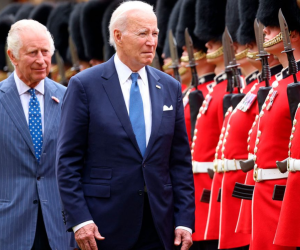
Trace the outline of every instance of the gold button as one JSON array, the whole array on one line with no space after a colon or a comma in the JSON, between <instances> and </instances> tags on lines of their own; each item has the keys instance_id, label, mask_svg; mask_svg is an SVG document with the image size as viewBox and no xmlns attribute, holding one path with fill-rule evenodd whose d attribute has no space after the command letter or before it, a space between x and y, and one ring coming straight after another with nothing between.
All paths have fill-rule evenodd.
<instances>
[{"instance_id":1,"label":"gold button","mask_svg":"<svg viewBox=\"0 0 300 250\"><path fill-rule=\"evenodd\" d=\"M226 112L225 115L226 117L228 114L228 112Z\"/></svg>"},{"instance_id":2,"label":"gold button","mask_svg":"<svg viewBox=\"0 0 300 250\"><path fill-rule=\"evenodd\" d=\"M262 107L263 110L266 106L266 103L264 103Z\"/></svg>"},{"instance_id":3,"label":"gold button","mask_svg":"<svg viewBox=\"0 0 300 250\"><path fill-rule=\"evenodd\" d=\"M225 127L223 127L222 130L223 133L225 131Z\"/></svg>"},{"instance_id":4,"label":"gold button","mask_svg":"<svg viewBox=\"0 0 300 250\"><path fill-rule=\"evenodd\" d=\"M252 126L253 128L256 124L256 122L254 121Z\"/></svg>"},{"instance_id":5,"label":"gold button","mask_svg":"<svg viewBox=\"0 0 300 250\"><path fill-rule=\"evenodd\" d=\"M289 158L291 156L291 152L289 150L288 154Z\"/></svg>"},{"instance_id":6,"label":"gold button","mask_svg":"<svg viewBox=\"0 0 300 250\"><path fill-rule=\"evenodd\" d=\"M294 125L296 125L297 121L298 120L294 119L293 124Z\"/></svg>"},{"instance_id":7,"label":"gold button","mask_svg":"<svg viewBox=\"0 0 300 250\"><path fill-rule=\"evenodd\" d=\"M195 153L194 152L193 148L191 151L191 154Z\"/></svg>"},{"instance_id":8,"label":"gold button","mask_svg":"<svg viewBox=\"0 0 300 250\"><path fill-rule=\"evenodd\" d=\"M256 145L260 144L259 143L259 139L256 139Z\"/></svg>"},{"instance_id":9,"label":"gold button","mask_svg":"<svg viewBox=\"0 0 300 250\"><path fill-rule=\"evenodd\" d=\"M270 98L270 96L267 96L266 100L268 101Z\"/></svg>"},{"instance_id":10,"label":"gold button","mask_svg":"<svg viewBox=\"0 0 300 250\"><path fill-rule=\"evenodd\" d=\"M257 121L259 117L258 114L257 116L256 114L255 121Z\"/></svg>"},{"instance_id":11,"label":"gold button","mask_svg":"<svg viewBox=\"0 0 300 250\"><path fill-rule=\"evenodd\" d=\"M193 142L191 146L192 146L193 149L195 145L195 142Z\"/></svg>"},{"instance_id":12,"label":"gold button","mask_svg":"<svg viewBox=\"0 0 300 250\"><path fill-rule=\"evenodd\" d=\"M194 137L193 135L193 140L196 140L197 138L196 134Z\"/></svg>"},{"instance_id":13,"label":"gold button","mask_svg":"<svg viewBox=\"0 0 300 250\"><path fill-rule=\"evenodd\" d=\"M220 138L223 138L224 135L222 134L221 133Z\"/></svg>"},{"instance_id":14,"label":"gold button","mask_svg":"<svg viewBox=\"0 0 300 250\"><path fill-rule=\"evenodd\" d=\"M226 147L222 147L221 153L222 152L224 152L225 148Z\"/></svg>"},{"instance_id":15,"label":"gold button","mask_svg":"<svg viewBox=\"0 0 300 250\"><path fill-rule=\"evenodd\" d=\"M228 140L224 139L223 142L223 144L226 144L226 141Z\"/></svg>"},{"instance_id":16,"label":"gold button","mask_svg":"<svg viewBox=\"0 0 300 250\"><path fill-rule=\"evenodd\" d=\"M197 117L198 120L201 116L201 114L198 114Z\"/></svg>"},{"instance_id":17,"label":"gold button","mask_svg":"<svg viewBox=\"0 0 300 250\"><path fill-rule=\"evenodd\" d=\"M250 145L248 145L247 150L250 151Z\"/></svg>"},{"instance_id":18,"label":"gold button","mask_svg":"<svg viewBox=\"0 0 300 250\"><path fill-rule=\"evenodd\" d=\"M260 113L260 117L261 117L265 114L264 113L262 110Z\"/></svg>"},{"instance_id":19,"label":"gold button","mask_svg":"<svg viewBox=\"0 0 300 250\"><path fill-rule=\"evenodd\" d=\"M296 129L293 125L292 129L292 133L294 133Z\"/></svg>"},{"instance_id":20,"label":"gold button","mask_svg":"<svg viewBox=\"0 0 300 250\"><path fill-rule=\"evenodd\" d=\"M248 136L247 143L249 143L251 138L249 137Z\"/></svg>"},{"instance_id":21,"label":"gold button","mask_svg":"<svg viewBox=\"0 0 300 250\"><path fill-rule=\"evenodd\" d=\"M254 153L257 153L257 149L258 150L256 146L254 149Z\"/></svg>"},{"instance_id":22,"label":"gold button","mask_svg":"<svg viewBox=\"0 0 300 250\"><path fill-rule=\"evenodd\" d=\"M257 136L260 137L261 135L261 131L258 131Z\"/></svg>"},{"instance_id":23,"label":"gold button","mask_svg":"<svg viewBox=\"0 0 300 250\"><path fill-rule=\"evenodd\" d=\"M195 129L194 132L194 134L198 132L198 129Z\"/></svg>"},{"instance_id":24,"label":"gold button","mask_svg":"<svg viewBox=\"0 0 300 250\"><path fill-rule=\"evenodd\" d=\"M225 134L225 138L227 138L229 133L228 134L228 130Z\"/></svg>"},{"instance_id":25,"label":"gold button","mask_svg":"<svg viewBox=\"0 0 300 250\"><path fill-rule=\"evenodd\" d=\"M218 156L218 153L215 153L215 158L219 157Z\"/></svg>"},{"instance_id":26,"label":"gold button","mask_svg":"<svg viewBox=\"0 0 300 250\"><path fill-rule=\"evenodd\" d=\"M217 152L219 150L219 146L217 146L216 149Z\"/></svg>"},{"instance_id":27,"label":"gold button","mask_svg":"<svg viewBox=\"0 0 300 250\"><path fill-rule=\"evenodd\" d=\"M290 141L289 146L290 149L292 145L292 144Z\"/></svg>"},{"instance_id":28,"label":"gold button","mask_svg":"<svg viewBox=\"0 0 300 250\"><path fill-rule=\"evenodd\" d=\"M255 154L253 157L254 162L255 161L256 161L257 158Z\"/></svg>"},{"instance_id":29,"label":"gold button","mask_svg":"<svg viewBox=\"0 0 300 250\"><path fill-rule=\"evenodd\" d=\"M203 106L204 105L207 103L205 99L203 102Z\"/></svg>"},{"instance_id":30,"label":"gold button","mask_svg":"<svg viewBox=\"0 0 300 250\"><path fill-rule=\"evenodd\" d=\"M227 128L228 131L230 129L230 125L228 123Z\"/></svg>"},{"instance_id":31,"label":"gold button","mask_svg":"<svg viewBox=\"0 0 300 250\"><path fill-rule=\"evenodd\" d=\"M248 135L251 135L252 131L252 129L250 129L248 133Z\"/></svg>"}]
</instances>

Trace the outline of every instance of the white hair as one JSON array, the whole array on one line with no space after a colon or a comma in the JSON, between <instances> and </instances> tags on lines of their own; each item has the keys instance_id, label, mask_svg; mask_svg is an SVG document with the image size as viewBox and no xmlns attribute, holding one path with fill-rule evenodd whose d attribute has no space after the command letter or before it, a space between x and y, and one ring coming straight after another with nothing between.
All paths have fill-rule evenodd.
<instances>
[{"instance_id":1,"label":"white hair","mask_svg":"<svg viewBox=\"0 0 300 250\"><path fill-rule=\"evenodd\" d=\"M113 13L110 20L109 27L109 35L110 33L109 41L110 45L114 46L116 50L116 46L114 38L114 30L117 29L119 30L123 33L126 29L127 23L128 12L135 10L151 13L155 14L152 6L144 2L140 1L128 1L120 4L120 5Z\"/></svg>"},{"instance_id":2,"label":"white hair","mask_svg":"<svg viewBox=\"0 0 300 250\"><path fill-rule=\"evenodd\" d=\"M19 59L19 51L22 47L23 46L21 37L21 33L32 32L32 31L45 32L49 41L50 47L50 49L51 57L54 53L55 48L53 39L50 33L45 26L38 22L34 20L30 20L24 19L17 22L12 25L8 34L7 41L7 49L11 51L15 58Z\"/></svg>"}]
</instances>

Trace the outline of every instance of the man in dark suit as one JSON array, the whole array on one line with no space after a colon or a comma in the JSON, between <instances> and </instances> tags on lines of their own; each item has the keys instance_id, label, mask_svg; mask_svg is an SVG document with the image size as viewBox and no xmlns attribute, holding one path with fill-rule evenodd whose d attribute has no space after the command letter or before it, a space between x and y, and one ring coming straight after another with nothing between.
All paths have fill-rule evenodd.
<instances>
[{"instance_id":1,"label":"man in dark suit","mask_svg":"<svg viewBox=\"0 0 300 250\"><path fill-rule=\"evenodd\" d=\"M152 61L156 50L158 33L157 22L152 6L138 1L129 1L120 5L112 15L109 28L110 32L110 43L115 46L117 53L107 62L83 71L72 78L63 102L57 154L57 177L63 205L67 229L75 231L75 237L81 249L127 250L132 249L140 250L144 249L169 250L174 249L174 245L182 245L181 250L188 250L192 243L191 234L194 229L194 191L190 151L185 126L180 83L168 75L148 66Z\"/></svg>"},{"instance_id":2,"label":"man in dark suit","mask_svg":"<svg viewBox=\"0 0 300 250\"><path fill-rule=\"evenodd\" d=\"M51 57L54 51L54 45L50 34L44 26L36 21L30 20L21 20L12 25L7 37L8 55L16 70L8 78L0 83L0 124L1 128L0 143L0 248L8 250L47 250L54 249L65 250L69 249L70 241L62 220L60 196L58 191L55 170L56 148L61 106L60 100L63 98L66 88L47 78L51 64Z\"/></svg>"}]
</instances>

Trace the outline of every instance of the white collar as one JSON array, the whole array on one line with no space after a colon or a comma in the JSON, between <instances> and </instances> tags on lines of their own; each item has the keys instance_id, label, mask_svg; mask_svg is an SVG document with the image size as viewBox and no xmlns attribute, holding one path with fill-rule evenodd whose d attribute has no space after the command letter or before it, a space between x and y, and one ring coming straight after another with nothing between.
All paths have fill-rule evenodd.
<instances>
[{"instance_id":1,"label":"white collar","mask_svg":"<svg viewBox=\"0 0 300 250\"><path fill-rule=\"evenodd\" d=\"M17 88L19 95L21 95L27 92L30 88L30 87L23 82L17 75L16 71L14 71L14 78ZM35 88L40 94L44 95L44 79L39 82L39 83Z\"/></svg>"},{"instance_id":2,"label":"white collar","mask_svg":"<svg viewBox=\"0 0 300 250\"><path fill-rule=\"evenodd\" d=\"M130 77L133 72L132 72L130 68L121 61L118 56L115 52L114 61L116 69L119 79L121 85L125 83ZM148 81L147 75L145 67L143 67L137 72L143 83L144 84L146 84Z\"/></svg>"}]
</instances>

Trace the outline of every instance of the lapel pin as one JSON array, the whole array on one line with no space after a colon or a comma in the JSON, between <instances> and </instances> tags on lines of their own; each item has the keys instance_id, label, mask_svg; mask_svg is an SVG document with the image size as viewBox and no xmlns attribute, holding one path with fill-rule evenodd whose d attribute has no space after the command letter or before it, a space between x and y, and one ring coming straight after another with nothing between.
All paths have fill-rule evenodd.
<instances>
[{"instance_id":1,"label":"lapel pin","mask_svg":"<svg viewBox=\"0 0 300 250\"><path fill-rule=\"evenodd\" d=\"M60 102L58 98L53 96L51 97L55 102L59 103Z\"/></svg>"},{"instance_id":2,"label":"lapel pin","mask_svg":"<svg viewBox=\"0 0 300 250\"><path fill-rule=\"evenodd\" d=\"M156 88L160 89L162 88L158 85L156 85Z\"/></svg>"}]
</instances>

